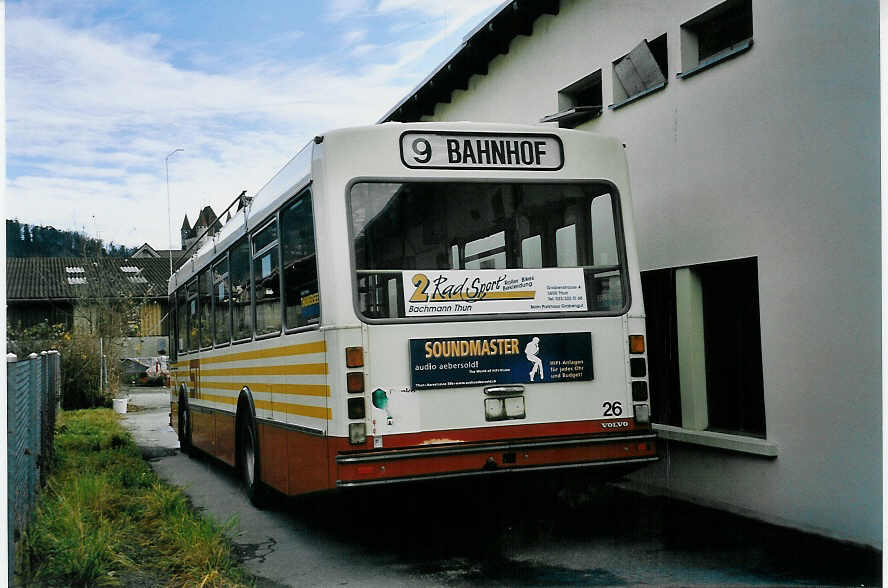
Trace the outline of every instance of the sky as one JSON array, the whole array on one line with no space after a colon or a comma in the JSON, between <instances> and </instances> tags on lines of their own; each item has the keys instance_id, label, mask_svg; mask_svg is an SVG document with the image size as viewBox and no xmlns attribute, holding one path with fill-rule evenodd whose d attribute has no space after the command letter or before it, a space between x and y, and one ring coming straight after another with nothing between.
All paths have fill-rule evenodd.
<instances>
[{"instance_id":1,"label":"sky","mask_svg":"<svg viewBox=\"0 0 888 588\"><path fill-rule=\"evenodd\" d=\"M6 3L6 158L5 215L23 222L80 231L118 245L137 246L145 242L160 250L180 246L179 230L185 213L192 224L201 208L209 203L218 214L244 189L252 195L315 135L334 128L374 123L456 49L464 36L502 2L498 0L306 0L288 1L36 0ZM168 216L165 163L168 168L171 212Z\"/></svg>"}]
</instances>

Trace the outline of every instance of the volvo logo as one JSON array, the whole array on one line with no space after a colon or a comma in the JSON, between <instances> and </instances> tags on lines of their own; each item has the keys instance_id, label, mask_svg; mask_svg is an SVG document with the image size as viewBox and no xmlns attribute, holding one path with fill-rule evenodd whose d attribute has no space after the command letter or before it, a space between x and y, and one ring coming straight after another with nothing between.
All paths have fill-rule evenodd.
<instances>
[{"instance_id":1,"label":"volvo logo","mask_svg":"<svg viewBox=\"0 0 888 588\"><path fill-rule=\"evenodd\" d=\"M622 428L630 426L628 421L617 421L615 422L607 422L601 423L603 428L609 429L610 428Z\"/></svg>"}]
</instances>

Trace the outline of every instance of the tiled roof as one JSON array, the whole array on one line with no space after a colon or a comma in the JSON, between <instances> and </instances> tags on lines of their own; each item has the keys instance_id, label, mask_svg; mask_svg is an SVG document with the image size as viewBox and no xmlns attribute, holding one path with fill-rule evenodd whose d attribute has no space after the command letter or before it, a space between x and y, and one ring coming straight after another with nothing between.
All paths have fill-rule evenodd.
<instances>
[{"instance_id":1,"label":"tiled roof","mask_svg":"<svg viewBox=\"0 0 888 588\"><path fill-rule=\"evenodd\" d=\"M6 288L8 301L134 296L138 297L165 298L169 276L169 260L162 258L116 258L30 257L26 258L7 258Z\"/></svg>"}]
</instances>

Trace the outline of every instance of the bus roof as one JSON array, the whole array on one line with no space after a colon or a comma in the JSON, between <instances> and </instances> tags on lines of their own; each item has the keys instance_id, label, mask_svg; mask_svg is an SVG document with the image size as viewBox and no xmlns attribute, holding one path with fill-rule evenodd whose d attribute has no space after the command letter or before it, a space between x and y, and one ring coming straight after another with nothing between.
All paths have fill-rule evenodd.
<instances>
[{"instance_id":1,"label":"bus roof","mask_svg":"<svg viewBox=\"0 0 888 588\"><path fill-rule=\"evenodd\" d=\"M565 136L571 134L583 135L587 140L613 143L615 138L587 132L537 125L497 123L479 123L460 121L456 122L427 122L411 123L387 122L379 124L337 129L316 137L307 144L264 185L258 190L247 206L233 214L216 235L206 240L202 245L191 252L190 256L170 277L168 288L170 294L188 281L231 244L247 232L264 223L269 215L281 205L283 200L289 198L311 182L311 165L314 148L328 137L346 141L349 135L364 135L371 133L382 135L398 135L402 132L413 130L462 132L542 134Z\"/></svg>"}]
</instances>

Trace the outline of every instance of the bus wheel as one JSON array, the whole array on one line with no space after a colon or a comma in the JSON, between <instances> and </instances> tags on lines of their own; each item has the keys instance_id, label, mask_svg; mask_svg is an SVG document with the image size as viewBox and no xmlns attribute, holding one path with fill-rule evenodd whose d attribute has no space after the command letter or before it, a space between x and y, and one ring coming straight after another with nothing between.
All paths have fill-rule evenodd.
<instances>
[{"instance_id":1,"label":"bus wheel","mask_svg":"<svg viewBox=\"0 0 888 588\"><path fill-rule=\"evenodd\" d=\"M258 436L255 421L250 414L240 418L240 468L245 492L252 504L258 508L262 508L265 504L265 496L260 477L260 466Z\"/></svg>"},{"instance_id":2,"label":"bus wheel","mask_svg":"<svg viewBox=\"0 0 888 588\"><path fill-rule=\"evenodd\" d=\"M195 455L191 441L191 435L192 429L190 411L186 401L184 395L180 395L178 406L178 437L180 444L180 449L182 453L191 456Z\"/></svg>"}]
</instances>

